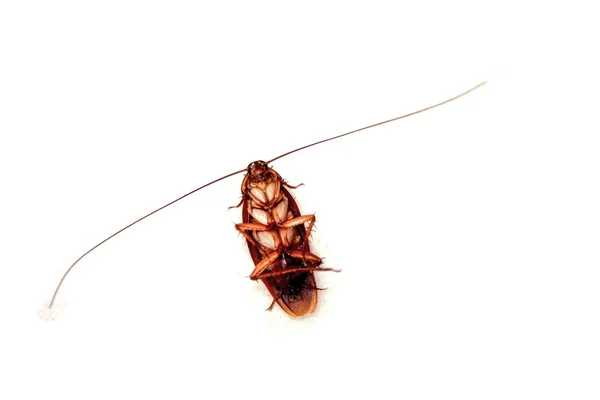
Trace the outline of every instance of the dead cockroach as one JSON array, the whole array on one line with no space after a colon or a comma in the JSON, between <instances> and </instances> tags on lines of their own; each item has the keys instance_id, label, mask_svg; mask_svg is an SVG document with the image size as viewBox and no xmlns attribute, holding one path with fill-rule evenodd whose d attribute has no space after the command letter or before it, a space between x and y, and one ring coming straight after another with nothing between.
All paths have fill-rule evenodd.
<instances>
[{"instance_id":1,"label":"dead cockroach","mask_svg":"<svg viewBox=\"0 0 600 400\"><path fill-rule=\"evenodd\" d=\"M270 310L276 301L284 311L291 316L300 316L313 312L317 304L317 288L313 272L331 270L330 268L321 268L322 259L310 251L308 238L315 222L315 215L302 215L294 199L286 188L297 188L286 183L277 172L268 167L268 163L261 161L254 161L248 167L242 185L242 223L236 225L236 229L246 238L248 247L256 268L249 277L254 280L262 280L273 297ZM307 222L309 228L304 228Z\"/></svg>"},{"instance_id":2,"label":"dead cockroach","mask_svg":"<svg viewBox=\"0 0 600 400\"><path fill-rule=\"evenodd\" d=\"M309 144L280 155L268 161L257 161L250 163L248 167L231 173L201 186L143 216L104 239L81 255L65 272L59 282L48 305L48 309L52 308L58 293L67 275L84 257L109 240L139 222L196 192L215 183L246 171L242 184L242 200L236 207L242 206L242 223L236 224L236 228L245 238L255 267L249 277L254 280L262 280L273 298L270 310L276 302L289 316L298 317L311 313L316 309L318 289L314 275L314 271L332 271L332 268L321 268L322 259L310 251L309 237L315 222L315 216L311 214L302 215L289 190L297 187L289 185L277 172L268 166L274 161L304 149L326 142L427 111L453 101L482 86L487 82L483 82L456 96L441 102L413 112Z\"/></svg>"}]
</instances>

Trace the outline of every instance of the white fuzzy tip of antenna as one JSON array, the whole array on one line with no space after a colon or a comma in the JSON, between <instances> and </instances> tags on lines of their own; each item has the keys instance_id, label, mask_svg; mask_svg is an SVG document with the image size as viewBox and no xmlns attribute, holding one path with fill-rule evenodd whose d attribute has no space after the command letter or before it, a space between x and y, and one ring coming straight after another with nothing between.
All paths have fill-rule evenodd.
<instances>
[{"instance_id":1,"label":"white fuzzy tip of antenna","mask_svg":"<svg viewBox=\"0 0 600 400\"><path fill-rule=\"evenodd\" d=\"M49 306L50 301L43 304L37 311L38 316L45 321L53 321L59 314L63 304L59 304L55 301L51 309Z\"/></svg>"}]
</instances>

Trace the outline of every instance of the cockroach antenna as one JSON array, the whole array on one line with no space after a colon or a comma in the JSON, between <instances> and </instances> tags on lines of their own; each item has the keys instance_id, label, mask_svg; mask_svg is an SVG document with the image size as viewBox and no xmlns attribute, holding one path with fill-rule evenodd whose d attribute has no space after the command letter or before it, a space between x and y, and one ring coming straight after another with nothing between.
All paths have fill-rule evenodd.
<instances>
[{"instance_id":1,"label":"cockroach antenna","mask_svg":"<svg viewBox=\"0 0 600 400\"><path fill-rule=\"evenodd\" d=\"M314 276L315 271L329 271L333 269L320 267L322 259L311 252L308 238L315 222L314 214L302 215L294 199L288 189L294 188L286 183L277 172L268 166L272 162L304 149L372 128L386 124L430 110L451 102L468 94L486 84L484 81L464 92L441 102L409 113L309 144L284 153L266 162L261 161L252 162L248 167L228 174L203 185L150 212L120 229L96 244L75 260L62 276L48 305L48 310L53 307L59 291L64 281L73 268L87 255L114 237L152 215L217 182L241 173L246 172L242 185L242 200L238 206L242 206L242 223L236 225L236 229L245 237L255 268L249 277L254 280L262 280L276 303L290 316L297 317L313 312L317 304L317 288Z\"/></svg>"}]
</instances>

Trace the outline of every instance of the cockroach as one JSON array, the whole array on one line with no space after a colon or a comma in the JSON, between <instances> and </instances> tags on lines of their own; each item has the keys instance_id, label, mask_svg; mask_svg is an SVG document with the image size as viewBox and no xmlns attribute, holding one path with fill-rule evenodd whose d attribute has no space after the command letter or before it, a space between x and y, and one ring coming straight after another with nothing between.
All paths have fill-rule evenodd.
<instances>
[{"instance_id":1,"label":"cockroach","mask_svg":"<svg viewBox=\"0 0 600 400\"><path fill-rule=\"evenodd\" d=\"M309 237L315 223L315 216L311 214L303 215L289 190L298 188L287 183L269 164L293 153L333 140L421 113L451 102L470 93L488 82L484 81L466 91L451 98L416 111L341 134L291 150L267 161L254 161L245 168L228 174L203 185L152 211L117 231L95 245L80 256L66 271L61 278L48 305L48 309L52 308L63 282L72 269L86 256L106 242L141 221L204 188L220 181L241 173L246 172L241 187L242 199L236 208L242 206L242 223L236 224L236 229L246 240L249 251L255 266L249 279L262 281L273 298L269 310L276 304L289 315L293 317L300 317L311 313L316 309L319 289L316 283L314 272L325 271L340 271L321 267L322 259L311 251Z\"/></svg>"},{"instance_id":2,"label":"cockroach","mask_svg":"<svg viewBox=\"0 0 600 400\"><path fill-rule=\"evenodd\" d=\"M255 268L249 279L262 280L273 298L270 308L277 302L284 311L291 316L298 317L313 312L317 304L317 288L313 272L333 270L329 268L321 268L322 259L311 252L308 238L315 223L315 215L302 215L294 199L286 188L297 188L286 183L276 171L268 167L268 162L256 161L249 165L242 183L242 223L236 225L236 229L245 237ZM308 223L308 228L304 227Z\"/></svg>"}]
</instances>

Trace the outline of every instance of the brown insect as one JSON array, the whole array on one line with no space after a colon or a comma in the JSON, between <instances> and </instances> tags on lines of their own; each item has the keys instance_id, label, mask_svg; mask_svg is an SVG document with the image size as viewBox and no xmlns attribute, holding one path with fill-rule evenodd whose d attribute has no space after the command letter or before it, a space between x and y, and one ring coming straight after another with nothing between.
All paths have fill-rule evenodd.
<instances>
[{"instance_id":1,"label":"brown insect","mask_svg":"<svg viewBox=\"0 0 600 400\"><path fill-rule=\"evenodd\" d=\"M270 309L277 303L289 316L298 317L311 313L316 309L319 289L316 283L314 271L336 271L330 268L321 268L322 259L310 250L309 237L315 223L315 216L311 214L302 215L289 190L298 187L289 185L280 175L268 166L274 161L301 150L326 142L427 111L455 100L482 86L487 82L483 82L452 98L416 111L306 145L278 156L268 161L256 161L249 164L247 168L233 172L199 187L143 216L104 239L81 255L64 273L53 294L47 309L52 308L60 288L69 272L87 255L106 242L137 223L194 193L217 182L246 171L241 187L242 200L236 207L242 206L242 223L236 224L236 228L245 238L255 267L249 277L253 280L262 280L273 298Z\"/></svg>"},{"instance_id":2,"label":"brown insect","mask_svg":"<svg viewBox=\"0 0 600 400\"><path fill-rule=\"evenodd\" d=\"M256 268L249 277L254 280L262 280L274 299L269 309L277 302L284 311L291 316L298 317L313 312L317 304L317 289L313 271L332 270L328 268L321 268L322 261L320 257L310 252L309 237L315 222L315 215L302 215L294 199L286 188L297 188L286 183L277 172L272 169L263 161L254 161L248 167L242 185L242 223L236 225L236 229L246 238L248 247ZM308 223L308 228L304 227Z\"/></svg>"}]
</instances>

